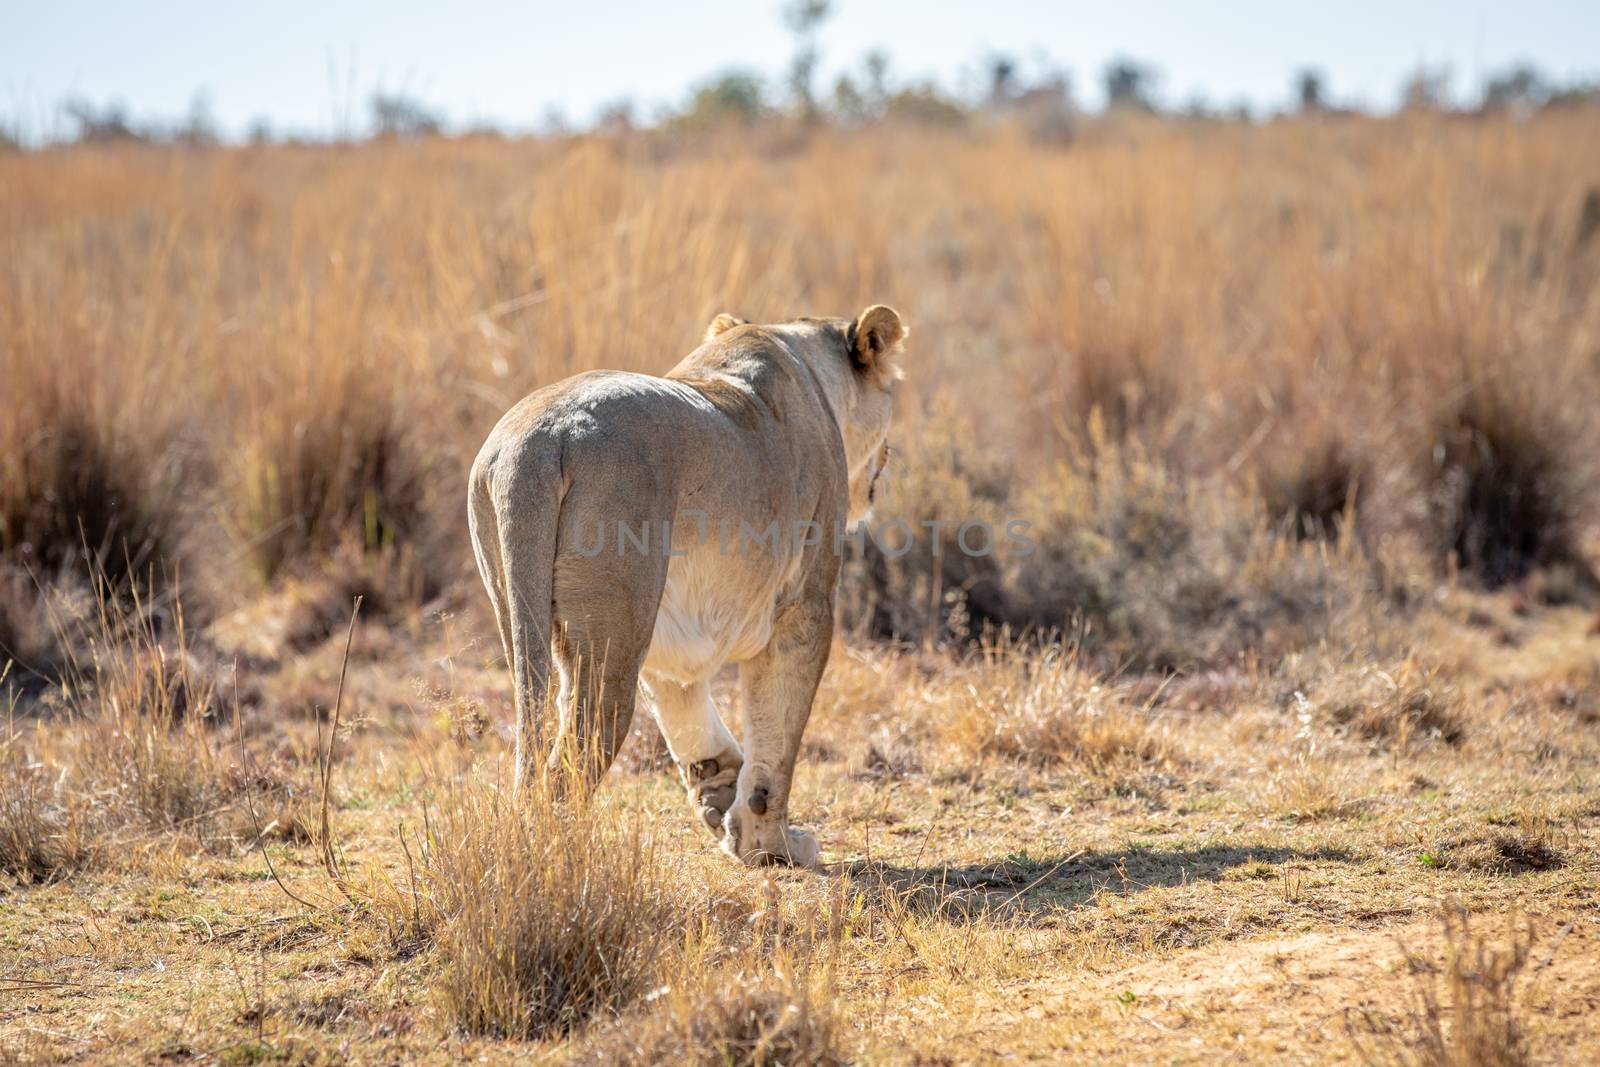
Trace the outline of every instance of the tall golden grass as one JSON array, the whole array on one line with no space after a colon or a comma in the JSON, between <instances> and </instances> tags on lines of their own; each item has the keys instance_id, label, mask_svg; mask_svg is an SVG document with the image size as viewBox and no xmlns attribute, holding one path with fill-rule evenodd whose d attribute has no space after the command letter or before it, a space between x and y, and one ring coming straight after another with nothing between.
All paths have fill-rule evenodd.
<instances>
[{"instance_id":1,"label":"tall golden grass","mask_svg":"<svg viewBox=\"0 0 1600 1067\"><path fill-rule=\"evenodd\" d=\"M1260 512L1265 544L1345 536L1375 559L1404 544L1498 584L1547 563L1589 568L1600 384L1600 242L1580 231L1580 207L1600 168L1600 115L1576 108L1533 118L1299 118L1256 126L1125 120L1094 127L1064 152L1016 136L891 126L778 139L759 132L682 144L645 136L191 150L83 146L0 158L0 561L49 578L88 552L129 579L174 567L208 603L231 603L258 583L337 551L407 547L429 572L416 588L471 590L460 499L465 466L498 414L532 388L590 367L664 371L722 309L759 321L893 303L913 325L907 392L896 433L901 506L925 511L953 485L989 511L1051 524L1050 488L1064 463L1094 485L1106 441L1172 481L1183 523L1210 521L1182 505L1183 492L1225 490ZM875 628L904 635L929 615L942 631L964 597L988 603L979 620L1063 626L1080 606L1031 595L1051 573L997 564L897 591L879 575L878 596L910 598Z\"/></svg>"}]
</instances>

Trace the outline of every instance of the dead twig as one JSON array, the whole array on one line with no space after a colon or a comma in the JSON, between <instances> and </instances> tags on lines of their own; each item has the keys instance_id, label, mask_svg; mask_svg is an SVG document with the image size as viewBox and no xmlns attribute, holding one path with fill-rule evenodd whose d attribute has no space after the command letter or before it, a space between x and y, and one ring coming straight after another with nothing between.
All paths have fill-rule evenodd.
<instances>
[{"instance_id":1,"label":"dead twig","mask_svg":"<svg viewBox=\"0 0 1600 1067\"><path fill-rule=\"evenodd\" d=\"M238 692L238 664L236 659L234 665L234 714L237 739L241 755L241 761L248 784L245 792L247 805L255 831L255 845L259 850L270 875L282 892L292 900L311 910L318 910L319 905L313 904L292 891L281 878L264 843L265 831L262 827L254 802L254 776L248 751L243 739L242 722Z\"/></svg>"},{"instance_id":2,"label":"dead twig","mask_svg":"<svg viewBox=\"0 0 1600 1067\"><path fill-rule=\"evenodd\" d=\"M356 596L354 602L341 664L329 736L322 768L320 815L320 840L324 865L330 878L343 895L352 903L357 903L340 868L333 846L330 813L331 772L342 707L342 700L354 631L364 597Z\"/></svg>"}]
</instances>

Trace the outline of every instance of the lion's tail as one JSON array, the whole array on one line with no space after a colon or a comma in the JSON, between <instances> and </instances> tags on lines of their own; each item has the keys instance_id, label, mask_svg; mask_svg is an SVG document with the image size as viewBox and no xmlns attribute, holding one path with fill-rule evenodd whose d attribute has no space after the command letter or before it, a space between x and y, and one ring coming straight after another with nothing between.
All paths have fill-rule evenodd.
<instances>
[{"instance_id":1,"label":"lion's tail","mask_svg":"<svg viewBox=\"0 0 1600 1067\"><path fill-rule=\"evenodd\" d=\"M496 470L497 464L479 464L474 469L469 492L469 526L479 569L494 608L502 642L513 673L517 716L516 771L519 783L527 780L545 758L551 741L545 723L551 680L552 605L557 532L563 487L557 458L548 463L513 463Z\"/></svg>"}]
</instances>

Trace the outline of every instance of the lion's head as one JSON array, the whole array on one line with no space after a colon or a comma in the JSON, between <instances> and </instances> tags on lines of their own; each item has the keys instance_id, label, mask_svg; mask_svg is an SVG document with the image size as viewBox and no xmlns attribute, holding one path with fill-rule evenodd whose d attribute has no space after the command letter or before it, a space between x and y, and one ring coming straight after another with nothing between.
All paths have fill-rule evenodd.
<instances>
[{"instance_id":1,"label":"lion's head","mask_svg":"<svg viewBox=\"0 0 1600 1067\"><path fill-rule=\"evenodd\" d=\"M890 456L887 437L893 413L895 390L904 375L898 362L908 330L895 310L884 305L871 305L855 319L802 318L762 328L785 339L791 350L809 365L823 387L842 435L849 478L849 522L858 524L868 516L875 501L877 484ZM748 323L727 313L717 315L706 331L707 341Z\"/></svg>"}]
</instances>

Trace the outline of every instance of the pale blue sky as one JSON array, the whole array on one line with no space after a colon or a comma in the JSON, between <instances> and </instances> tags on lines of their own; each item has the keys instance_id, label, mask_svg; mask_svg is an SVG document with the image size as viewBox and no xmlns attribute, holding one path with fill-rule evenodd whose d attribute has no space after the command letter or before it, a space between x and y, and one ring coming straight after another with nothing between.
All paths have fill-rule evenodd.
<instances>
[{"instance_id":1,"label":"pale blue sky","mask_svg":"<svg viewBox=\"0 0 1600 1067\"><path fill-rule=\"evenodd\" d=\"M0 112L30 136L48 134L57 103L68 94L126 102L136 117L176 117L202 89L227 132L237 134L258 114L282 128L314 134L332 133L341 111L362 122L373 88L402 89L433 103L456 125L482 118L516 129L536 127L552 106L583 123L606 101L632 96L644 114L683 97L688 84L734 64L777 75L794 48L776 0L403 3L360 0L242 4L177 0L21 4L0 0ZM1333 99L1391 107L1401 79L1420 62L1452 66L1457 94L1475 93L1483 72L1526 58L1559 77L1600 76L1600 0L1469 0L1463 3L1360 0L1318 4L1248 0L1071 3L1012 0L942 4L926 0L838 0L822 35L823 86L875 46L889 51L898 78L934 76L953 89L968 85L988 54L1003 50L1031 62L1044 57L1070 71L1079 101L1096 107L1104 63L1122 53L1148 61L1161 72L1162 99L1178 104L1201 92L1219 104L1245 99L1258 108L1284 104L1294 70L1309 64L1325 70Z\"/></svg>"}]
</instances>

